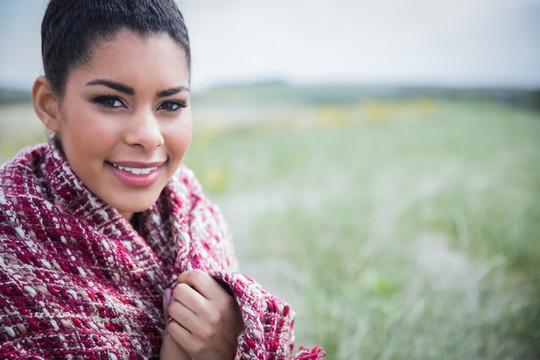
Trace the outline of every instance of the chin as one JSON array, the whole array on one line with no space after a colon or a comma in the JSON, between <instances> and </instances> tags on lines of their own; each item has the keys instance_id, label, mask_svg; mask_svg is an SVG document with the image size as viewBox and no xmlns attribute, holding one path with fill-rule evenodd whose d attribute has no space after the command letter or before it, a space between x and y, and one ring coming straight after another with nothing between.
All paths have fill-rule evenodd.
<instances>
[{"instance_id":1,"label":"chin","mask_svg":"<svg viewBox=\"0 0 540 360\"><path fill-rule=\"evenodd\" d=\"M128 213L135 213L144 211L151 207L157 200L157 196L150 199L142 199L138 198L136 202L132 203L121 202L116 204L118 206L111 204L112 207L116 209L119 213L123 214Z\"/></svg>"}]
</instances>

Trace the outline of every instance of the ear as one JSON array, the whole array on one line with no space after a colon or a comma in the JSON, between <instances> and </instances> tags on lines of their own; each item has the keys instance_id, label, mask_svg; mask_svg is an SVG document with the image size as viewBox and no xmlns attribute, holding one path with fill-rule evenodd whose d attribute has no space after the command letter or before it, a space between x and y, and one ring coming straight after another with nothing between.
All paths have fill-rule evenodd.
<instances>
[{"instance_id":1,"label":"ear","mask_svg":"<svg viewBox=\"0 0 540 360\"><path fill-rule=\"evenodd\" d=\"M55 132L59 131L60 128L59 97L55 94L49 81L45 76L40 76L35 81L32 90L32 99L34 110L37 115L47 128Z\"/></svg>"}]
</instances>

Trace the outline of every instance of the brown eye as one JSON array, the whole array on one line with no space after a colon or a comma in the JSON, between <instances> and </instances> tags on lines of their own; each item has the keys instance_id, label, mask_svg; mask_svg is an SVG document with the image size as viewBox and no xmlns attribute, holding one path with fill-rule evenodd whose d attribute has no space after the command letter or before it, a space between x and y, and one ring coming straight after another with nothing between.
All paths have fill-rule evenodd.
<instances>
[{"instance_id":1,"label":"brown eye","mask_svg":"<svg viewBox=\"0 0 540 360\"><path fill-rule=\"evenodd\" d=\"M108 108L117 108L125 106L124 105L120 98L108 96L101 96L94 99L93 98L93 102L94 102Z\"/></svg>"},{"instance_id":2,"label":"brown eye","mask_svg":"<svg viewBox=\"0 0 540 360\"><path fill-rule=\"evenodd\" d=\"M170 112L179 110L181 108L185 108L186 106L186 104L184 102L180 101L166 101L159 105L158 110L163 110L168 111Z\"/></svg>"}]
</instances>

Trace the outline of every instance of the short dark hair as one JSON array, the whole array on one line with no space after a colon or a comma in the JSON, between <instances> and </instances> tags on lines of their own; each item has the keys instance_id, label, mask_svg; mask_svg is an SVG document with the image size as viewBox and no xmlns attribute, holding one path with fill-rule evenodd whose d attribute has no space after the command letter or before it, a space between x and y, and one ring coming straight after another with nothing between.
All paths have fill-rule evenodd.
<instances>
[{"instance_id":1,"label":"short dark hair","mask_svg":"<svg viewBox=\"0 0 540 360\"><path fill-rule=\"evenodd\" d=\"M104 42L112 40L123 29L129 30L142 37L146 37L153 34L166 33L185 51L189 73L191 68L191 56L188 32L182 14L173 0L50 0L42 22L41 32L42 40L42 57L45 74L56 94L63 97L68 76L73 69L88 63L96 46Z\"/></svg>"}]
</instances>

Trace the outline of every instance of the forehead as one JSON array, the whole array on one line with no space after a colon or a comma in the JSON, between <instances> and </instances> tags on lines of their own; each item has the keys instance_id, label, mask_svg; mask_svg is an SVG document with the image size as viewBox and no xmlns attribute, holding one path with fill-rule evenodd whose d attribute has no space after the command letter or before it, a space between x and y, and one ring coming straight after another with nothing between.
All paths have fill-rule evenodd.
<instances>
[{"instance_id":1,"label":"forehead","mask_svg":"<svg viewBox=\"0 0 540 360\"><path fill-rule=\"evenodd\" d=\"M92 51L89 60L84 66L74 69L68 79L68 86L72 79L95 77L102 77L128 83L137 82L148 82L148 80L173 82L177 85L189 86L189 66L185 51L167 33L155 33L143 37L128 30L121 30L117 35L96 45Z\"/></svg>"}]
</instances>

